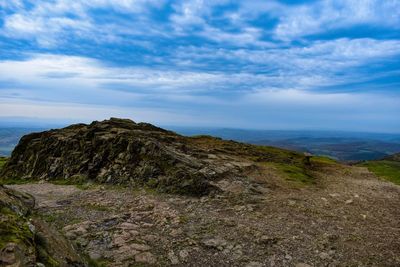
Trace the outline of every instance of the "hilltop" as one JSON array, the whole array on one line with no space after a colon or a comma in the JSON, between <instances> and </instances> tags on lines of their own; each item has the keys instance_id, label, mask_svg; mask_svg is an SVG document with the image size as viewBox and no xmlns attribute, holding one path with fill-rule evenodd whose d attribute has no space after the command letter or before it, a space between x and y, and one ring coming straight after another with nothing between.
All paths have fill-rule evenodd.
<instances>
[{"instance_id":1,"label":"hilltop","mask_svg":"<svg viewBox=\"0 0 400 267\"><path fill-rule=\"evenodd\" d=\"M105 121L72 125L65 128L30 134L23 137L1 170L1 182L8 185L0 188L2 229L14 229L0 238L0 265L29 266L34 263L41 263L47 266L244 266L249 267L272 266L396 266L400 264L400 235L398 231L400 195L400 187L380 179L365 167L343 165L327 158L313 157L309 159L300 153L278 148L252 145L206 136L187 137L144 123L136 123L130 120L112 118ZM30 259L25 264L21 259Z\"/></svg>"},{"instance_id":2,"label":"hilltop","mask_svg":"<svg viewBox=\"0 0 400 267\"><path fill-rule=\"evenodd\" d=\"M88 125L84 124L76 124L65 128L29 134L21 138L0 175L7 180L30 180L63 181L69 184L91 182L136 186L148 186L162 192L202 195L225 189L217 183L223 179L234 180L241 180L249 176L259 175L267 165L275 164L275 166L288 174L288 179L297 180L301 183L313 182L312 167L303 165L305 159L302 154L282 149L250 145L207 136L187 137L157 127L146 123L136 123L130 120L112 118L101 122L94 122Z\"/></svg>"}]
</instances>

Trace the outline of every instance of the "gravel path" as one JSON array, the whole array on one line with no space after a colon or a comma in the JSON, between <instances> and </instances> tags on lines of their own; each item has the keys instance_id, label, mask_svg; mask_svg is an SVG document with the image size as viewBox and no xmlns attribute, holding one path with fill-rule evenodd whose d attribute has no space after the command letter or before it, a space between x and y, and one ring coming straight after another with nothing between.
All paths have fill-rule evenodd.
<instances>
[{"instance_id":1,"label":"gravel path","mask_svg":"<svg viewBox=\"0 0 400 267\"><path fill-rule=\"evenodd\" d=\"M145 265L166 266L170 265L183 266L292 266L300 267L313 266L400 266L400 187L377 179L364 168L337 165L328 170L329 175L321 176L317 185L295 188L286 188L282 186L267 187L264 191L251 194L242 194L240 190L211 197L196 198L105 186L93 186L86 190L80 190L74 186L56 185L46 183L15 185L9 187L32 194L35 198L37 211L44 219L53 224L74 243L80 251L106 266L140 266Z\"/></svg>"}]
</instances>

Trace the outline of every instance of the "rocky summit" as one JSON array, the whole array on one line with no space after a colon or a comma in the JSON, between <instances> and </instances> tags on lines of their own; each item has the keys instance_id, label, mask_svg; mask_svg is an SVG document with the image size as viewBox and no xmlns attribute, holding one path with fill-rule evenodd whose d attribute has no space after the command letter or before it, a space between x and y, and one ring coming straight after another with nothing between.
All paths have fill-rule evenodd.
<instances>
[{"instance_id":1,"label":"rocky summit","mask_svg":"<svg viewBox=\"0 0 400 267\"><path fill-rule=\"evenodd\" d=\"M300 172L304 172L304 158L301 154L278 149L248 145L231 141L226 141L208 136L186 137L177 134L146 123L136 123L130 120L112 118L101 122L96 121L88 125L84 124L77 124L65 128L30 134L22 137L0 175L4 179L62 181L69 183L77 183L94 182L98 183L140 186L144 185L162 192L196 195L203 195L212 192L217 192L224 189L220 186L224 179L239 181L245 177L259 174L259 167L256 163L265 162L288 163L297 164ZM303 174L305 180L311 177L307 174Z\"/></svg>"},{"instance_id":2,"label":"rocky summit","mask_svg":"<svg viewBox=\"0 0 400 267\"><path fill-rule=\"evenodd\" d=\"M209 182L227 171L207 160L207 151L194 148L187 138L146 123L135 123L131 120L111 118L112 119L100 122L94 122L88 125L78 124L61 129L29 134L22 138L0 176L11 178L27 179L58 180L62 179L72 182L92 181L102 183L131 185L136 184L146 184L164 191L193 194L198 195L208 193L212 187Z\"/></svg>"}]
</instances>

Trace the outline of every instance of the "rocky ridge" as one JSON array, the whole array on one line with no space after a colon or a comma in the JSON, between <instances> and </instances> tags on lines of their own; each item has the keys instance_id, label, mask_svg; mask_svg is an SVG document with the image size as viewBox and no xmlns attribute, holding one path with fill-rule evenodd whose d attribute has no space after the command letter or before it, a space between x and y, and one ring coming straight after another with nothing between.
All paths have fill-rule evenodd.
<instances>
[{"instance_id":1,"label":"rocky ridge","mask_svg":"<svg viewBox=\"0 0 400 267\"><path fill-rule=\"evenodd\" d=\"M112 184L135 185L145 185L156 189L161 192L178 193L193 195L203 195L221 189L214 185L226 177L233 179L247 175L249 171L257 169L255 161L297 162L301 163L302 155L288 152L289 155L280 155L275 151L269 152L264 149L231 141L225 141L215 138L204 136L194 138L182 136L146 123L135 123L131 120L111 118L105 121L87 124L77 124L65 128L30 134L23 137L15 149L0 175L4 179L35 180L63 180L72 183L92 182Z\"/></svg>"}]
</instances>

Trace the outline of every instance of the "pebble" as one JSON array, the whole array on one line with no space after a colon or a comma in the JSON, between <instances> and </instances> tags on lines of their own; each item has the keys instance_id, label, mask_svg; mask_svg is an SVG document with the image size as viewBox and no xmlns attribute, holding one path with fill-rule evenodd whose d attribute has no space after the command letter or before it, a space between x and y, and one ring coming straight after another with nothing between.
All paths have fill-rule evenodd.
<instances>
[{"instance_id":1,"label":"pebble","mask_svg":"<svg viewBox=\"0 0 400 267\"><path fill-rule=\"evenodd\" d=\"M147 251L151 249L150 248L148 245L142 244L133 243L129 245L133 250L143 251Z\"/></svg>"},{"instance_id":2,"label":"pebble","mask_svg":"<svg viewBox=\"0 0 400 267\"><path fill-rule=\"evenodd\" d=\"M225 246L226 245L226 241L222 239L218 238L213 238L215 239L208 239L203 241L202 243L207 247L213 248L217 248L219 249Z\"/></svg>"},{"instance_id":3,"label":"pebble","mask_svg":"<svg viewBox=\"0 0 400 267\"><path fill-rule=\"evenodd\" d=\"M168 253L168 257L171 262L171 264L175 265L180 263L178 258L173 251L171 251Z\"/></svg>"},{"instance_id":4,"label":"pebble","mask_svg":"<svg viewBox=\"0 0 400 267\"><path fill-rule=\"evenodd\" d=\"M138 228L139 227L138 225L126 222L122 223L119 227L123 229L129 230L133 230Z\"/></svg>"},{"instance_id":5,"label":"pebble","mask_svg":"<svg viewBox=\"0 0 400 267\"><path fill-rule=\"evenodd\" d=\"M325 252L321 252L319 255L320 258L324 260L329 258L329 254Z\"/></svg>"},{"instance_id":6,"label":"pebble","mask_svg":"<svg viewBox=\"0 0 400 267\"><path fill-rule=\"evenodd\" d=\"M102 256L99 252L95 251L89 251L89 252L88 254L91 259L95 260L99 260Z\"/></svg>"},{"instance_id":7,"label":"pebble","mask_svg":"<svg viewBox=\"0 0 400 267\"><path fill-rule=\"evenodd\" d=\"M179 253L179 257L183 260L184 260L189 256L189 252L185 249L181 250Z\"/></svg>"},{"instance_id":8,"label":"pebble","mask_svg":"<svg viewBox=\"0 0 400 267\"><path fill-rule=\"evenodd\" d=\"M346 199L345 204L349 204L353 203L353 200L351 199L348 200L347 201Z\"/></svg>"},{"instance_id":9,"label":"pebble","mask_svg":"<svg viewBox=\"0 0 400 267\"><path fill-rule=\"evenodd\" d=\"M142 252L144 253L140 253L136 255L135 256L135 261L137 262L151 264L155 264L156 262L156 260L153 254L149 252Z\"/></svg>"},{"instance_id":10,"label":"pebble","mask_svg":"<svg viewBox=\"0 0 400 267\"><path fill-rule=\"evenodd\" d=\"M285 259L289 261L293 260L292 259L292 256L288 254L286 256L285 254Z\"/></svg>"}]
</instances>

